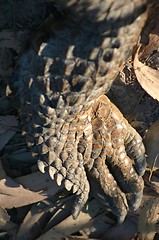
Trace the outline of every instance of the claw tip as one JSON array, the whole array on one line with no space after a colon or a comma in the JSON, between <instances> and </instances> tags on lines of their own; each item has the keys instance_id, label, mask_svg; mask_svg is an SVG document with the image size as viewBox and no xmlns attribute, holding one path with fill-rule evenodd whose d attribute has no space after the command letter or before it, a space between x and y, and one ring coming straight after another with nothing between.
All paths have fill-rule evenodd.
<instances>
[{"instance_id":1,"label":"claw tip","mask_svg":"<svg viewBox=\"0 0 159 240\"><path fill-rule=\"evenodd\" d=\"M45 162L43 162L39 160L37 162L38 167L40 171L40 172L45 173L45 167L46 167L44 163Z\"/></svg>"}]
</instances>

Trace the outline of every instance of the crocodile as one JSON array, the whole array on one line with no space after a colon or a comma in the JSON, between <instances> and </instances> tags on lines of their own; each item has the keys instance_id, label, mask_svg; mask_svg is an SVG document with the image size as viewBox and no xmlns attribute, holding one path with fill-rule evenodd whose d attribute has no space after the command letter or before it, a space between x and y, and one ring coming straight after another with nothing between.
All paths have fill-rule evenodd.
<instances>
[{"instance_id":1,"label":"crocodile","mask_svg":"<svg viewBox=\"0 0 159 240\"><path fill-rule=\"evenodd\" d=\"M48 35L45 40L36 39L35 34L34 43L25 50L19 58L13 78L20 100L20 113L27 144L37 161L38 167L41 172L49 172L50 177L56 181L59 186L63 183L66 189L75 195L75 200L72 209L72 215L75 220L88 200L89 194L93 189L90 185L90 177L96 182L100 188L95 190L100 201L116 215L119 222L123 222L129 210L135 210L139 207L143 194L144 183L142 177L145 171L145 151L141 136L133 129L114 104L110 101L106 95L117 75L137 44L141 31L145 23L147 14L147 0L141 0L68 0L50 1L52 21L47 25L43 27L44 34Z\"/></svg>"}]
</instances>

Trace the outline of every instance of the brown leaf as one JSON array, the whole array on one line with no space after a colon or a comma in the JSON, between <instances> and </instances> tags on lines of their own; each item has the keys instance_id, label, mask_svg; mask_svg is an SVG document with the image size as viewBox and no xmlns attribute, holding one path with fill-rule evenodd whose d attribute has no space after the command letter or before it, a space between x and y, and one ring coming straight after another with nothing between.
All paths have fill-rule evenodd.
<instances>
[{"instance_id":1,"label":"brown leaf","mask_svg":"<svg viewBox=\"0 0 159 240\"><path fill-rule=\"evenodd\" d=\"M10 222L10 217L7 212L4 208L0 207L0 230L7 231L11 229L13 230L14 229L16 230L17 227L16 224L11 221Z\"/></svg>"},{"instance_id":2,"label":"brown leaf","mask_svg":"<svg viewBox=\"0 0 159 240\"><path fill-rule=\"evenodd\" d=\"M14 180L8 177L3 169L3 167L0 160L0 170L1 168L0 174L1 178L0 183L0 205L1 207L9 209L15 207L19 207L28 205L34 203L38 202L47 198L48 195L53 195L57 193L59 191L64 188L62 183L61 187L57 186L56 182L51 179L47 173L41 174L43 173L37 172L33 173L22 177L20 177Z\"/></svg>"},{"instance_id":3,"label":"brown leaf","mask_svg":"<svg viewBox=\"0 0 159 240\"><path fill-rule=\"evenodd\" d=\"M4 169L0 158L0 179L2 179L6 177L6 173Z\"/></svg>"},{"instance_id":4,"label":"brown leaf","mask_svg":"<svg viewBox=\"0 0 159 240\"><path fill-rule=\"evenodd\" d=\"M18 122L15 116L9 115L5 116L0 116L0 134L4 133L6 130L10 129L10 127L18 126Z\"/></svg>"},{"instance_id":5,"label":"brown leaf","mask_svg":"<svg viewBox=\"0 0 159 240\"><path fill-rule=\"evenodd\" d=\"M159 193L159 179L156 180L158 181L152 181L152 178L148 185L152 188L150 189L152 189L157 193Z\"/></svg>"},{"instance_id":6,"label":"brown leaf","mask_svg":"<svg viewBox=\"0 0 159 240\"><path fill-rule=\"evenodd\" d=\"M42 173L39 171L31 174L16 178L15 181L22 185L24 187L32 191L37 192L42 195L45 196L51 195L55 195L56 193L64 188L64 187L63 183L60 187L55 183L57 182L52 180L47 172L43 173Z\"/></svg>"},{"instance_id":7,"label":"brown leaf","mask_svg":"<svg viewBox=\"0 0 159 240\"><path fill-rule=\"evenodd\" d=\"M0 227L4 225L4 224L10 220L10 218L6 210L0 206Z\"/></svg>"},{"instance_id":8,"label":"brown leaf","mask_svg":"<svg viewBox=\"0 0 159 240\"><path fill-rule=\"evenodd\" d=\"M60 186L57 186L56 182L50 179L47 173L45 175L39 172L37 173L32 174L20 178L16 178L17 182L6 176L5 179L1 179L0 182L0 205L4 207L5 208L9 208L25 206L46 199L48 195L53 195L55 194L62 189L63 189L63 185L59 187ZM21 185L23 183L24 187Z\"/></svg>"},{"instance_id":9,"label":"brown leaf","mask_svg":"<svg viewBox=\"0 0 159 240\"><path fill-rule=\"evenodd\" d=\"M0 135L0 150L2 150L9 141L15 134L16 132L12 130L6 130L5 133L1 134Z\"/></svg>"},{"instance_id":10,"label":"brown leaf","mask_svg":"<svg viewBox=\"0 0 159 240\"><path fill-rule=\"evenodd\" d=\"M19 228L16 236L16 240L33 240L39 236L42 231L41 227L45 226L45 215L47 215L48 209L46 209L46 207L41 208L39 205L34 205L27 214ZM43 218L44 219L41 224L41 218ZM46 220L47 222L47 219Z\"/></svg>"},{"instance_id":11,"label":"brown leaf","mask_svg":"<svg viewBox=\"0 0 159 240\"><path fill-rule=\"evenodd\" d=\"M70 216L63 221L58 224L54 227L37 239L39 240L46 240L44 239L51 240L60 240L64 239L64 237L71 235L71 234L76 232L83 228L87 223L91 221L91 220L98 212L100 208L100 204L95 200L92 201L88 203L88 209L86 212L82 211L80 213L77 219L75 220L73 220L72 216Z\"/></svg>"},{"instance_id":12,"label":"brown leaf","mask_svg":"<svg viewBox=\"0 0 159 240\"><path fill-rule=\"evenodd\" d=\"M47 231L46 228L46 224L48 228L48 222L52 217L54 221L54 225L55 225L59 222L63 221L65 218L69 216L71 211L70 211L72 207L72 202L68 201L66 206L67 206L66 208L57 206L57 202L53 203L49 201L46 200L41 202L36 205L32 206L32 207L26 216L17 233L16 240L33 240L42 234L43 231ZM55 213L59 212L58 213L60 212L62 217L62 220L57 216L60 215ZM68 203L70 206L68 209Z\"/></svg>"},{"instance_id":13,"label":"brown leaf","mask_svg":"<svg viewBox=\"0 0 159 240\"><path fill-rule=\"evenodd\" d=\"M113 226L107 231L105 233L101 238L101 239L114 240L118 240L120 239L125 240L129 240L133 239L134 236L137 231L137 224L135 220L135 216L134 214L132 218L127 218L122 224L118 224L114 226Z\"/></svg>"},{"instance_id":14,"label":"brown leaf","mask_svg":"<svg viewBox=\"0 0 159 240\"><path fill-rule=\"evenodd\" d=\"M159 47L159 35L158 37L159 32L158 31L157 33L158 29L156 29L154 30L155 34L154 33L150 33L149 36L149 44L144 47L142 51L142 55L144 58L145 59L149 57L152 53L154 51L158 49Z\"/></svg>"},{"instance_id":15,"label":"brown leaf","mask_svg":"<svg viewBox=\"0 0 159 240\"><path fill-rule=\"evenodd\" d=\"M100 214L94 218L87 224L86 225L83 229L79 231L80 233L83 237L90 236L94 238L101 239L105 239L106 234L105 233L109 228L110 230L111 226L115 224L115 221L111 218L108 217L105 213Z\"/></svg>"},{"instance_id":16,"label":"brown leaf","mask_svg":"<svg viewBox=\"0 0 159 240\"><path fill-rule=\"evenodd\" d=\"M139 121L135 120L136 121L131 121L131 126L134 128L140 127L145 124L144 123L143 121Z\"/></svg>"},{"instance_id":17,"label":"brown leaf","mask_svg":"<svg viewBox=\"0 0 159 240\"><path fill-rule=\"evenodd\" d=\"M24 189L22 185L19 184L10 178L8 177L4 178L6 179L1 179L0 182L0 205L1 207L9 209L15 207L19 207L31 204L42 200L46 198L46 197L41 195L38 193L34 192Z\"/></svg>"},{"instance_id":18,"label":"brown leaf","mask_svg":"<svg viewBox=\"0 0 159 240\"><path fill-rule=\"evenodd\" d=\"M3 179L0 180L0 206L4 207L9 209L15 207L19 207L28 205L46 199L48 195L53 195L64 188L62 183L61 187L57 186L56 181L54 181L49 177L48 173L44 173L37 172L21 177L17 178L14 180L5 175L3 170Z\"/></svg>"},{"instance_id":19,"label":"brown leaf","mask_svg":"<svg viewBox=\"0 0 159 240\"><path fill-rule=\"evenodd\" d=\"M143 206L140 212L138 226L138 228L140 240L150 240L154 239L154 237L157 231L157 223L159 219L159 198L151 198L145 201Z\"/></svg>"},{"instance_id":20,"label":"brown leaf","mask_svg":"<svg viewBox=\"0 0 159 240\"><path fill-rule=\"evenodd\" d=\"M138 56L140 48L141 47L139 47L135 55L134 62L134 68L136 76L139 82L143 88L149 95L155 99L159 100L159 71L143 64L142 62L138 60Z\"/></svg>"}]
</instances>

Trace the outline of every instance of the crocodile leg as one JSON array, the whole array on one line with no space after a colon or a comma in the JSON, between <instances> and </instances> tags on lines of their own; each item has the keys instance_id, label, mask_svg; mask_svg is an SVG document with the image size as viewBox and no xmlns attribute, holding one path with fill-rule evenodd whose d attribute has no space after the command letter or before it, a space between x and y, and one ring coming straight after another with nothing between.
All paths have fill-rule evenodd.
<instances>
[{"instance_id":1,"label":"crocodile leg","mask_svg":"<svg viewBox=\"0 0 159 240\"><path fill-rule=\"evenodd\" d=\"M56 180L59 186L63 180L66 189L77 195L73 209L73 217L76 218L88 199L90 189L88 175L92 176L99 184L103 192L104 205L108 205L118 217L120 221L124 220L129 208L137 209L141 201L143 189L143 181L141 176L145 170L145 163L144 148L141 137L131 127L119 111L109 100L105 95L109 89L118 72L132 52L133 47L137 42L146 18L145 9L146 0L125 0L121 1L101 0L70 1L61 0L52 2L53 6L53 20L49 25L51 34L46 42L41 41L38 51L33 46L26 50L19 59L14 77L16 87L20 96L21 110L21 119L26 133L27 145L31 148L32 154L37 160L39 168L42 172L48 171L51 178Z\"/></svg>"}]
</instances>

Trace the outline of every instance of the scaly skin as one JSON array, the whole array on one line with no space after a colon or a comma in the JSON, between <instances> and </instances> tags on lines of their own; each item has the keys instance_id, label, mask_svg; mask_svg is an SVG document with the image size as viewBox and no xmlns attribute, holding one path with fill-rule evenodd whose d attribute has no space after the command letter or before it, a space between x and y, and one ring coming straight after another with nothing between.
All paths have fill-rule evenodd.
<instances>
[{"instance_id":1,"label":"scaly skin","mask_svg":"<svg viewBox=\"0 0 159 240\"><path fill-rule=\"evenodd\" d=\"M55 180L59 186L63 180L66 189L76 194L76 198L72 212L75 219L88 199L90 185L87 178L89 175L98 182L102 190L102 194L97 191L97 194L103 203L109 207L117 216L120 222L123 221L129 209L136 209L140 204L144 185L141 177L145 170L145 161L144 148L141 137L128 123L117 108L113 105L105 95L123 64L131 53L133 47L137 42L139 35L145 21L145 0L129 0L119 1L107 0L61 1L52 1L58 11L55 10L52 26L49 22L51 36L46 43L40 43L38 52L34 47L29 48L19 59L17 70L19 92L21 96L21 115L27 137L27 142L37 160L39 168L42 172L49 171L50 177Z\"/></svg>"}]
</instances>

